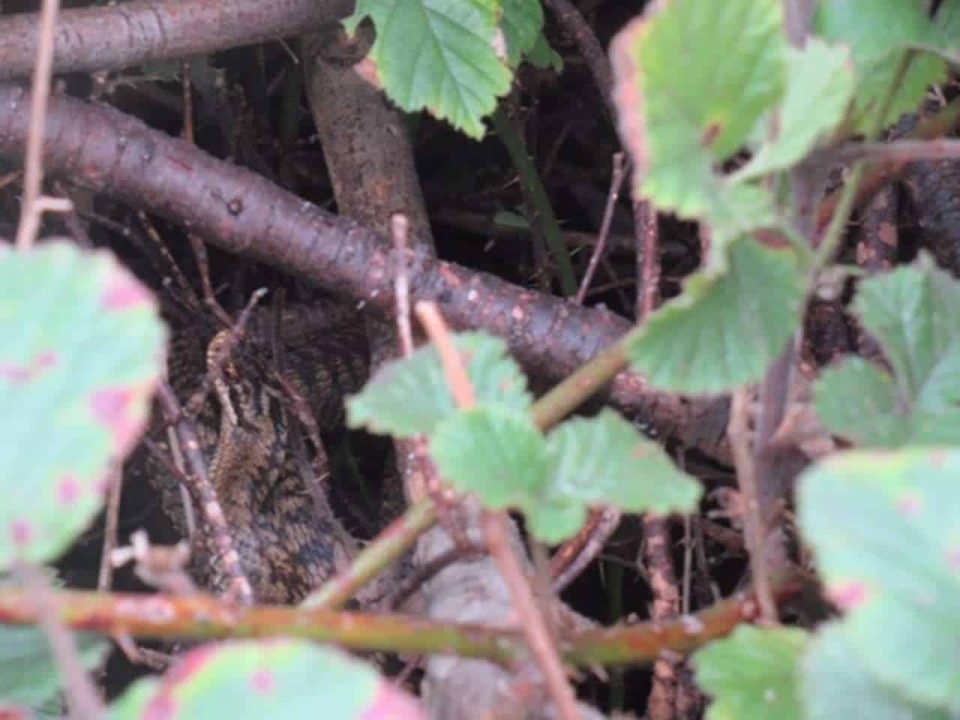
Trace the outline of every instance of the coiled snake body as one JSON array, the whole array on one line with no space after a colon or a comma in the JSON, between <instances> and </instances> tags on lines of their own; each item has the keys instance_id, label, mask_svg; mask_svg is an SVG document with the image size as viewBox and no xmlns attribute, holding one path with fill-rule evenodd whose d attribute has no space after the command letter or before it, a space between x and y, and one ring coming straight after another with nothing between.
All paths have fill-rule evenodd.
<instances>
[{"instance_id":1,"label":"coiled snake body","mask_svg":"<svg viewBox=\"0 0 960 720\"><path fill-rule=\"evenodd\" d=\"M195 420L198 438L208 465L210 480L224 514L233 545L259 603L296 603L329 577L351 553L351 539L328 505L324 488L327 460L322 448L309 448L290 395L301 398L299 418L307 411L315 419L315 427L326 428L342 420L344 396L361 388L368 371L363 324L357 312L333 304L290 307L278 321L269 310L253 311L242 340L234 344L216 372L215 388ZM190 327L173 329L168 378L183 403L204 381L208 356L225 335ZM158 458L140 448L126 468L128 475L143 476L159 490L166 515L182 535L187 536L186 514L177 479ZM229 585L210 535L201 522L191 541L190 573L201 588L222 593ZM160 446L169 450L162 433L154 432ZM282 359L284 372L276 371Z\"/></svg>"}]
</instances>

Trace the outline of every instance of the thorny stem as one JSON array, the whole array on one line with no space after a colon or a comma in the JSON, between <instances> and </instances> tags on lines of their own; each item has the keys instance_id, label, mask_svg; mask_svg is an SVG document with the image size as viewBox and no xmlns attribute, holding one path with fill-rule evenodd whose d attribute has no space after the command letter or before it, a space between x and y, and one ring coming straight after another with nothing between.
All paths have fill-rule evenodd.
<instances>
[{"instance_id":1,"label":"thorny stem","mask_svg":"<svg viewBox=\"0 0 960 720\"><path fill-rule=\"evenodd\" d=\"M763 621L773 624L777 622L777 610L772 591L765 548L763 523L758 495L755 458L751 450L748 425L750 400L748 391L740 389L733 394L728 432L737 472L737 479L744 505L743 521L754 585Z\"/></svg>"},{"instance_id":2,"label":"thorny stem","mask_svg":"<svg viewBox=\"0 0 960 720\"><path fill-rule=\"evenodd\" d=\"M526 651L519 630L434 621L406 615L343 613L286 606L244 606L201 593L188 595L103 593L86 591L50 590L52 612L68 629L157 639L192 637L201 639L291 637L334 643L351 649L423 653L443 653L507 663L521 659ZM698 613L667 622L653 622L583 631L560 644L565 661L579 666L650 664L666 652L687 654L717 638L724 637L741 624L757 619L757 605L752 593L735 595ZM24 588L0 586L0 625L37 625L42 614L31 591ZM797 594L802 587L799 576L789 576L776 583L776 597L782 602Z\"/></svg>"}]
</instances>

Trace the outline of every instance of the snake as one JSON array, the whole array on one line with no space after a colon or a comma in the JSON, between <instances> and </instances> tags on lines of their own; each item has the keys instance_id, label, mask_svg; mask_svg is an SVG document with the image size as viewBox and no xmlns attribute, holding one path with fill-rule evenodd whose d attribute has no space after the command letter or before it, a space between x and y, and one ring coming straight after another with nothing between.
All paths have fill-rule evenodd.
<instances>
[{"instance_id":1,"label":"snake","mask_svg":"<svg viewBox=\"0 0 960 720\"><path fill-rule=\"evenodd\" d=\"M253 310L242 332L231 338L232 330L211 328L211 323L190 323L172 328L168 365L168 380L184 407L202 385L208 373L214 374L213 389L193 419L209 477L223 513L230 537L257 603L296 604L346 563L354 551L352 539L330 507L325 494L326 455L322 447L315 447L316 433L343 423L343 398L361 388L370 370L362 318L354 309L332 302L314 303L290 306L278 314L266 307ZM147 481L158 492L165 515L188 542L191 550L188 572L198 586L210 592L225 593L230 582L209 529L201 522L191 534L179 478L166 463L142 446L126 465L127 481ZM156 409L148 435L160 451L171 451L162 415ZM227 357L216 358L228 347Z\"/></svg>"}]
</instances>

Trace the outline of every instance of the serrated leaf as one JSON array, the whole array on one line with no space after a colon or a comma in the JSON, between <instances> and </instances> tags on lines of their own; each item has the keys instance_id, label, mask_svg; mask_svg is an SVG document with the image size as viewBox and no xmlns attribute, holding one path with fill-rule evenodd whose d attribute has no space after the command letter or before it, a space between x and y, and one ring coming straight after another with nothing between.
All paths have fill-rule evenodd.
<instances>
[{"instance_id":1,"label":"serrated leaf","mask_svg":"<svg viewBox=\"0 0 960 720\"><path fill-rule=\"evenodd\" d=\"M777 136L762 146L747 165L735 174L734 179L742 181L790 168L806 156L819 139L838 126L844 117L854 91L853 67L849 51L841 46L830 46L818 39L810 38L802 50L789 49L789 71L786 92L779 110Z\"/></svg>"},{"instance_id":2,"label":"serrated leaf","mask_svg":"<svg viewBox=\"0 0 960 720\"><path fill-rule=\"evenodd\" d=\"M871 676L917 703L960 714L960 698L955 691L960 684L960 622L957 611L960 594L960 494L956 491L960 468L960 450L908 448L897 452L859 451L831 457L805 472L799 481L799 526L816 553L819 570L834 601L847 612L844 626L849 639Z\"/></svg>"},{"instance_id":3,"label":"serrated leaf","mask_svg":"<svg viewBox=\"0 0 960 720\"><path fill-rule=\"evenodd\" d=\"M801 683L805 709L804 720L835 720L839 718L862 718L872 720L950 720L951 716L945 712L923 707L910 702L891 688L880 683L864 666L850 640L844 624L834 622L821 627L811 642L807 652L801 663Z\"/></svg>"},{"instance_id":4,"label":"serrated leaf","mask_svg":"<svg viewBox=\"0 0 960 720\"><path fill-rule=\"evenodd\" d=\"M663 514L692 512L700 499L701 489L697 481L678 469L659 445L641 435L634 426L613 410L607 409L592 418L575 418L564 423L548 435L551 470L550 493L558 497L578 500L587 505L611 505L636 513L652 512Z\"/></svg>"},{"instance_id":5,"label":"serrated leaf","mask_svg":"<svg viewBox=\"0 0 960 720\"><path fill-rule=\"evenodd\" d=\"M358 0L353 15L343 22L350 34L365 17L371 18L376 28L376 38L369 54L377 65L386 94L404 110L411 112L425 109L435 116L446 120L469 136L478 139L483 137L485 129L482 119L495 109L497 98L508 92L511 80L510 71L497 55L495 48L500 0Z\"/></svg>"},{"instance_id":6,"label":"serrated leaf","mask_svg":"<svg viewBox=\"0 0 960 720\"><path fill-rule=\"evenodd\" d=\"M502 0L502 12L500 26L505 38L508 62L511 68L516 68L524 57L532 50L538 41L544 21L543 10L539 0Z\"/></svg>"},{"instance_id":7,"label":"serrated leaf","mask_svg":"<svg viewBox=\"0 0 960 720\"><path fill-rule=\"evenodd\" d=\"M787 44L782 27L782 9L779 0L736 0L720 3L710 0L674 0L668 3L651 3L642 18L628 25L615 39L611 53L616 77L615 100L619 110L621 135L635 162L634 191L651 199L658 206L688 218L710 216L718 178L712 166L731 157L744 143L759 119L782 96L786 75ZM682 72L684 82L677 82L677 71Z\"/></svg>"},{"instance_id":8,"label":"serrated leaf","mask_svg":"<svg viewBox=\"0 0 960 720\"><path fill-rule=\"evenodd\" d=\"M430 451L441 475L461 492L475 493L484 505L492 508L527 507L532 500L540 496L547 480L548 462L546 442L527 413L494 405L458 412L438 425L430 440Z\"/></svg>"},{"instance_id":9,"label":"serrated leaf","mask_svg":"<svg viewBox=\"0 0 960 720\"><path fill-rule=\"evenodd\" d=\"M802 708L798 688L798 665L807 640L806 632L793 628L760 628L752 626L741 626L726 638L712 642L697 652L693 659L698 685L713 698L706 714L707 720L801 720Z\"/></svg>"},{"instance_id":10,"label":"serrated leaf","mask_svg":"<svg viewBox=\"0 0 960 720\"><path fill-rule=\"evenodd\" d=\"M911 430L910 423L897 406L896 389L890 376L871 364L859 358L848 358L842 366L827 368L814 386L814 399L816 410L826 429L859 445L878 447L895 447L908 440Z\"/></svg>"},{"instance_id":11,"label":"serrated leaf","mask_svg":"<svg viewBox=\"0 0 960 720\"><path fill-rule=\"evenodd\" d=\"M376 374L362 391L347 401L348 423L352 428L364 426L374 432L406 437L432 433L438 424L456 412L456 406L435 348L430 345L417 350L410 359L388 363ZM526 411L533 401L527 388L526 378L514 360L508 356L506 342L482 333L462 333L454 336L454 343L465 360L468 376L473 387L478 405L497 404L520 411Z\"/></svg>"},{"instance_id":12,"label":"serrated leaf","mask_svg":"<svg viewBox=\"0 0 960 720\"><path fill-rule=\"evenodd\" d=\"M868 331L875 336L892 364L902 399L915 398L919 404L932 409L952 408L960 401L960 315L956 312L960 304L960 285L949 275L935 266L929 256L922 256L917 264L861 282L853 307Z\"/></svg>"},{"instance_id":13,"label":"serrated leaf","mask_svg":"<svg viewBox=\"0 0 960 720\"><path fill-rule=\"evenodd\" d=\"M45 244L30 252L18 252L0 245L0 406L0 546L0 571L18 559L39 562L57 556L89 522L100 507L106 475L111 463L124 457L138 438L147 418L149 400L162 369L165 334L153 299L147 290L106 252L86 253L69 244Z\"/></svg>"},{"instance_id":14,"label":"serrated leaf","mask_svg":"<svg viewBox=\"0 0 960 720\"><path fill-rule=\"evenodd\" d=\"M40 630L30 627L0 626L0 705L15 703L37 710L51 704L62 685L59 668L50 654L49 642ZM77 633L73 638L82 665L89 670L103 661L109 648L109 643L101 637Z\"/></svg>"},{"instance_id":15,"label":"serrated leaf","mask_svg":"<svg viewBox=\"0 0 960 720\"><path fill-rule=\"evenodd\" d=\"M856 68L855 130L863 130L871 121L870 117L889 90L897 72L898 60L906 49L934 45L940 41L940 33L928 19L926 0L832 0L818 4L815 16L815 27L818 34L829 41L846 43L850 48ZM942 59L927 54L914 57L882 124L888 125L896 121L902 114L916 109L930 85L946 80L946 66Z\"/></svg>"},{"instance_id":16,"label":"serrated leaf","mask_svg":"<svg viewBox=\"0 0 960 720\"><path fill-rule=\"evenodd\" d=\"M844 366L827 370L814 389L817 410L827 428L861 445L869 447L895 447L908 443L925 445L960 443L960 317L955 310L960 304L960 284L934 265L928 257L923 256L913 266L900 268L891 273L863 281L853 306L866 329L876 337L896 372L893 378L880 369L857 358L849 358Z\"/></svg>"},{"instance_id":17,"label":"serrated leaf","mask_svg":"<svg viewBox=\"0 0 960 720\"><path fill-rule=\"evenodd\" d=\"M171 720L203 717L259 720L270 717L297 718L304 717L357 718L390 717L399 720L424 720L426 715L413 698L379 677L372 668L336 650L297 640L270 640L266 641L232 641L216 645L207 645L192 651L162 678L139 680L112 706L110 716L116 720L163 717Z\"/></svg>"},{"instance_id":18,"label":"serrated leaf","mask_svg":"<svg viewBox=\"0 0 960 720\"><path fill-rule=\"evenodd\" d=\"M793 251L768 248L749 238L741 238L730 245L727 271L722 276L701 272L690 277L682 294L668 302L651 317L630 347L630 356L634 369L646 376L651 385L671 391L693 394L724 392L759 379L799 326L801 307L804 296L803 280Z\"/></svg>"}]
</instances>

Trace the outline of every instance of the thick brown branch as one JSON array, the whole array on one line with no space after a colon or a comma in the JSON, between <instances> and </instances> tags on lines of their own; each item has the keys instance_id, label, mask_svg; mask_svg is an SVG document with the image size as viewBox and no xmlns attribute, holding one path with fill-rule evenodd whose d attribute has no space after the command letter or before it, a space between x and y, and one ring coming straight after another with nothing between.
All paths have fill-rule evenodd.
<instances>
[{"instance_id":1,"label":"thick brown branch","mask_svg":"<svg viewBox=\"0 0 960 720\"><path fill-rule=\"evenodd\" d=\"M220 248L256 259L310 280L342 296L353 298L387 314L393 312L395 253L389 241L357 222L331 215L249 171L212 158L186 142L149 129L140 121L112 109L60 96L50 102L44 162L51 173L62 173L95 189L182 222ZM522 363L553 378L561 378L614 342L631 327L628 321L609 312L579 307L556 298L517 287L492 276L418 254L409 265L411 301L435 301L447 319L458 328L481 328L506 338ZM662 432L697 438L695 445L707 452L713 451L719 435L701 431L700 423L712 420L707 403L687 403L673 396L652 391L639 376L623 372L614 380L610 394L618 405L657 425ZM27 130L28 93L18 85L0 85L0 154L19 156Z\"/></svg>"},{"instance_id":2,"label":"thick brown branch","mask_svg":"<svg viewBox=\"0 0 960 720\"><path fill-rule=\"evenodd\" d=\"M219 0L135 1L116 5L64 10L60 15L56 31L54 72L111 70L146 62L198 54L290 36L338 19L349 13L353 3L348 0ZM0 78L24 77L32 71L38 40L37 14L20 14L0 18Z\"/></svg>"}]
</instances>

